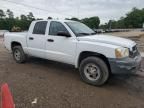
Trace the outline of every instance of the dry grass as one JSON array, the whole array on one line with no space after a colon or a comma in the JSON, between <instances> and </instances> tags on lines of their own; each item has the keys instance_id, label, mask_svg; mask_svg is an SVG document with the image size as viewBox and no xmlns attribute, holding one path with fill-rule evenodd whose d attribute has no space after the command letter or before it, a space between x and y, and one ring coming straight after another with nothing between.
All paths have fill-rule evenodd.
<instances>
[{"instance_id":1,"label":"dry grass","mask_svg":"<svg viewBox=\"0 0 144 108\"><path fill-rule=\"evenodd\" d=\"M144 43L144 34L140 34L142 35L139 35L140 39L140 41Z\"/></svg>"},{"instance_id":2,"label":"dry grass","mask_svg":"<svg viewBox=\"0 0 144 108\"><path fill-rule=\"evenodd\" d=\"M144 37L144 34L141 34L138 36L143 37Z\"/></svg>"},{"instance_id":3,"label":"dry grass","mask_svg":"<svg viewBox=\"0 0 144 108\"><path fill-rule=\"evenodd\" d=\"M138 37L142 34L144 34L144 32L138 31L132 31L128 32L117 32L111 33L107 33L105 34L110 35L122 37Z\"/></svg>"}]
</instances>

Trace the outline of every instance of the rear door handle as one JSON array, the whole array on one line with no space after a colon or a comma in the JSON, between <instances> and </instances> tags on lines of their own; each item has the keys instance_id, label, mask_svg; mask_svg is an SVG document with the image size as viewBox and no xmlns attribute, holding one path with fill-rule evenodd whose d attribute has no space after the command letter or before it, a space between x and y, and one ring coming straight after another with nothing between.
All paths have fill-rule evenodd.
<instances>
[{"instance_id":1,"label":"rear door handle","mask_svg":"<svg viewBox=\"0 0 144 108\"><path fill-rule=\"evenodd\" d=\"M49 39L46 41L50 42L54 42L54 40L53 39Z\"/></svg>"},{"instance_id":2,"label":"rear door handle","mask_svg":"<svg viewBox=\"0 0 144 108\"><path fill-rule=\"evenodd\" d=\"M34 40L34 38L33 37L29 37L29 40Z\"/></svg>"}]
</instances>

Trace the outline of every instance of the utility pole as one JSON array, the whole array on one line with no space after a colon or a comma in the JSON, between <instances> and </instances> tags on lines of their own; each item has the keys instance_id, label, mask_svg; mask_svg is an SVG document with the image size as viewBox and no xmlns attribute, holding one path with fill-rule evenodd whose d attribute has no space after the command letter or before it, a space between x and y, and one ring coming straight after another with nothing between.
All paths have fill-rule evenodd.
<instances>
[{"instance_id":1,"label":"utility pole","mask_svg":"<svg viewBox=\"0 0 144 108\"><path fill-rule=\"evenodd\" d=\"M109 22L109 29L111 32L112 21L111 19Z\"/></svg>"},{"instance_id":2,"label":"utility pole","mask_svg":"<svg viewBox=\"0 0 144 108\"><path fill-rule=\"evenodd\" d=\"M142 31L144 31L144 24L143 22Z\"/></svg>"}]
</instances>

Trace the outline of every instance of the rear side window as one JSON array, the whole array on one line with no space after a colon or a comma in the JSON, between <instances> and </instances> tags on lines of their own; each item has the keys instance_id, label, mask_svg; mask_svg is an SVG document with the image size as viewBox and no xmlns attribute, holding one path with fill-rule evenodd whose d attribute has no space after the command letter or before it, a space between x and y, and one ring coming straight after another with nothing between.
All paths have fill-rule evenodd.
<instances>
[{"instance_id":1,"label":"rear side window","mask_svg":"<svg viewBox=\"0 0 144 108\"><path fill-rule=\"evenodd\" d=\"M52 21L50 25L49 34L50 35L52 35L57 36L58 32L63 31L64 32L68 32L64 25L62 23L54 21Z\"/></svg>"},{"instance_id":2,"label":"rear side window","mask_svg":"<svg viewBox=\"0 0 144 108\"><path fill-rule=\"evenodd\" d=\"M33 34L39 34L44 35L46 30L47 22L48 21L40 21L42 22L37 22L34 27L33 32Z\"/></svg>"}]
</instances>

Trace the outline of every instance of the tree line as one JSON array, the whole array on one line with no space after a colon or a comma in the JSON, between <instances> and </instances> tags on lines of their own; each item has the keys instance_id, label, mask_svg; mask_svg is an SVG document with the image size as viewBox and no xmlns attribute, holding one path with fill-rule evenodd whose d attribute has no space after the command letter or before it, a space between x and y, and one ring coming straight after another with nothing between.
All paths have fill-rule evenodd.
<instances>
[{"instance_id":1,"label":"tree line","mask_svg":"<svg viewBox=\"0 0 144 108\"><path fill-rule=\"evenodd\" d=\"M20 15L20 17L14 17L14 13L10 10L8 8L6 12L4 12L1 8L0 11L0 29L12 31L14 31L14 29L23 30L27 30L29 27L30 23L34 20L35 20L35 18L32 12L28 12L30 13L27 15L23 15L25 14Z\"/></svg>"},{"instance_id":2,"label":"tree line","mask_svg":"<svg viewBox=\"0 0 144 108\"><path fill-rule=\"evenodd\" d=\"M8 8L6 12L1 9L0 10L0 29L2 30L17 31L23 31L28 30L29 27L32 21L35 20L40 20L38 19L40 18L36 19L34 16L32 12L28 12L30 13L27 15L25 15L23 14L18 17L14 17L14 13L9 9ZM71 20L80 21L84 23L90 27L93 28L98 28L100 23L100 21L99 17L92 17L88 18L85 18L81 20L80 20L77 18L70 18L72 19L66 18L67 20ZM52 19L52 17L48 17L48 19Z\"/></svg>"},{"instance_id":3,"label":"tree line","mask_svg":"<svg viewBox=\"0 0 144 108\"><path fill-rule=\"evenodd\" d=\"M108 29L129 28L142 28L142 26L144 22L144 8L142 9L133 8L129 13L127 13L125 17L121 17L120 19L116 21L117 20L109 20L109 22L102 25L100 25L100 20L98 16L91 17L87 18L80 19L76 18L65 18L68 20L80 21L88 26L93 29L97 29L99 28L104 29ZM14 13L9 9L8 9L5 11L4 12L1 8L0 10L0 29L2 29L12 31L21 31L28 30L29 26L33 20L40 20L35 18L32 12L29 12L28 15L21 14L19 17L14 17ZM48 19L52 19L52 17L48 17Z\"/></svg>"},{"instance_id":4,"label":"tree line","mask_svg":"<svg viewBox=\"0 0 144 108\"><path fill-rule=\"evenodd\" d=\"M133 28L142 28L144 23L144 8L142 9L133 8L129 13L127 13L125 17L121 17L120 19L116 21L117 20L109 20L109 22L104 24L105 25L101 25L100 28L107 29L118 29Z\"/></svg>"}]
</instances>

